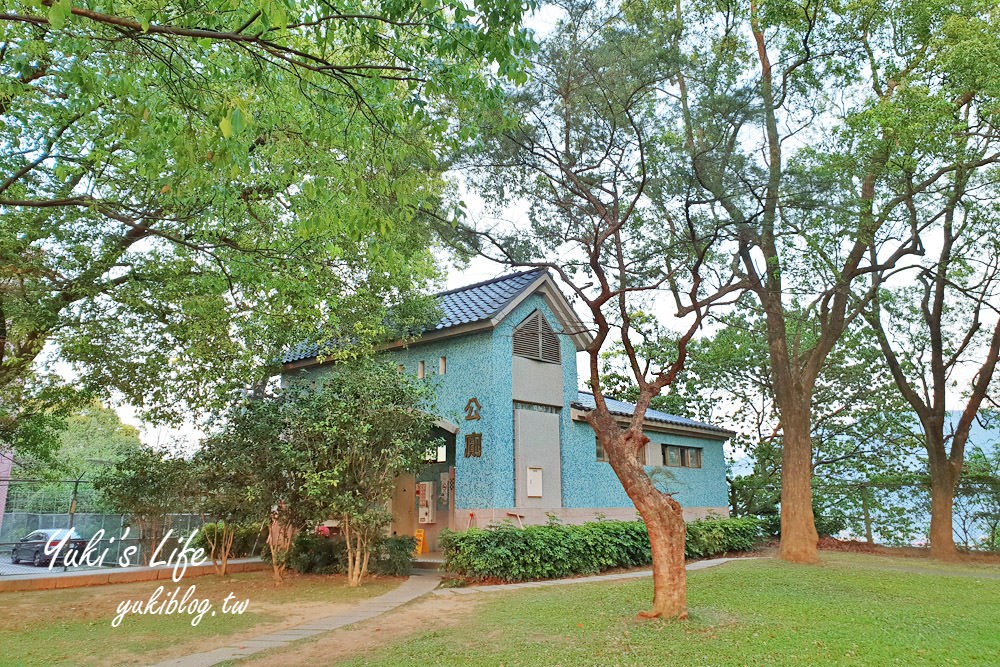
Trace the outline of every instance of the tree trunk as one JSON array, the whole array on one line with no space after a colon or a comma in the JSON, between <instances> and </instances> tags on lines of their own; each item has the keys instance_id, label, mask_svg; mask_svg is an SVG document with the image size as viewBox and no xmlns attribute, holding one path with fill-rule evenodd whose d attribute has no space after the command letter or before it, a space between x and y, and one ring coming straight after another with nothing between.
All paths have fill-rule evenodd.
<instances>
[{"instance_id":1,"label":"tree trunk","mask_svg":"<svg viewBox=\"0 0 1000 667\"><path fill-rule=\"evenodd\" d=\"M224 525L223 541L221 557L221 567L219 572L220 576L226 576L228 572L228 562L230 557L235 536L235 527L227 522L222 525Z\"/></svg>"},{"instance_id":2,"label":"tree trunk","mask_svg":"<svg viewBox=\"0 0 1000 667\"><path fill-rule=\"evenodd\" d=\"M345 537L347 553L347 582L350 587L359 587L366 576L370 557L368 526L353 523L348 516L341 516L341 525Z\"/></svg>"},{"instance_id":3,"label":"tree trunk","mask_svg":"<svg viewBox=\"0 0 1000 667\"><path fill-rule=\"evenodd\" d=\"M638 614L645 619L657 617L687 619L686 597L685 541L686 531L681 506L669 496L661 496L637 507L649 534L652 556L654 595L652 610Z\"/></svg>"},{"instance_id":4,"label":"tree trunk","mask_svg":"<svg viewBox=\"0 0 1000 667\"><path fill-rule=\"evenodd\" d=\"M648 439L642 434L630 436L627 431L615 443L607 442L595 428L596 436L603 441L612 467L647 527L651 548L653 571L654 596L652 610L638 614L643 618L653 618L657 617L687 619L686 598L685 542L686 532L682 509L679 503L670 496L658 490L634 454Z\"/></svg>"},{"instance_id":5,"label":"tree trunk","mask_svg":"<svg viewBox=\"0 0 1000 667\"><path fill-rule=\"evenodd\" d=\"M287 564L288 555L295 533L294 527L280 523L277 513L273 513L269 529L267 543L270 547L273 573L275 583L281 583Z\"/></svg>"},{"instance_id":6,"label":"tree trunk","mask_svg":"<svg viewBox=\"0 0 1000 667\"><path fill-rule=\"evenodd\" d=\"M818 539L812 506L811 476L812 472L812 447L810 435L810 416L808 410L782 409L781 414L783 441L781 492L781 534L779 557L786 561L798 563L815 563L819 561L817 547Z\"/></svg>"},{"instance_id":7,"label":"tree trunk","mask_svg":"<svg viewBox=\"0 0 1000 667\"><path fill-rule=\"evenodd\" d=\"M866 543L870 545L874 544L871 515L870 510L870 492L868 486L864 485L861 488L861 502L864 522Z\"/></svg>"},{"instance_id":8,"label":"tree trunk","mask_svg":"<svg viewBox=\"0 0 1000 667\"><path fill-rule=\"evenodd\" d=\"M959 559L958 553L954 543L953 522L953 514L954 492L957 481L957 476L949 462L942 463L930 463L931 473L931 499L930 550L931 557L938 560L955 561Z\"/></svg>"}]
</instances>

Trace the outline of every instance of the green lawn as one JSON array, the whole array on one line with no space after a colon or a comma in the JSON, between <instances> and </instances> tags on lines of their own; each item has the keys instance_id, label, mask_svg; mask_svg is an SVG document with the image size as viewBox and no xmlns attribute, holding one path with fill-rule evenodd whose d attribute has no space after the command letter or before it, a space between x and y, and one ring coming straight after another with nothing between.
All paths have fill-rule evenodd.
<instances>
[{"instance_id":1,"label":"green lawn","mask_svg":"<svg viewBox=\"0 0 1000 667\"><path fill-rule=\"evenodd\" d=\"M402 580L390 578L372 581L359 589L348 589L342 576L291 576L282 586L274 586L270 572L240 573L224 580L212 575L185 579L176 585L171 580L51 591L0 593L0 667L34 665L138 665L212 649L248 636L304 622L309 619L341 612L346 605L387 592ZM192 584L196 586L195 597L210 600L218 614L207 613L195 627L191 625L192 616L185 613L169 615L126 615L118 627L110 625L122 601L148 598L158 586L163 585L167 593L179 586L182 594ZM243 615L222 614L222 601L231 591L240 599L249 599L249 606Z\"/></svg>"},{"instance_id":2,"label":"green lawn","mask_svg":"<svg viewBox=\"0 0 1000 667\"><path fill-rule=\"evenodd\" d=\"M638 621L633 618L652 594L649 579L623 584L584 584L489 595L460 625L418 633L345 664L352 665L477 665L502 666L667 665L673 666L772 665L806 666L813 665L1000 665L1000 567L937 565L924 560L826 553L821 566L795 566L772 560L748 560L692 573L688 578L690 618L687 622Z\"/></svg>"}]
</instances>

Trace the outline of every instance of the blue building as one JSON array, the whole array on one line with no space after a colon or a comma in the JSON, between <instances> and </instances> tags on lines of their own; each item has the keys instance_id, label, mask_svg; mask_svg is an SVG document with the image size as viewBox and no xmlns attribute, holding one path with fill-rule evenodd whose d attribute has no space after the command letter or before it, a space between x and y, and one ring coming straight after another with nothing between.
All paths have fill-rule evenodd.
<instances>
[{"instance_id":1,"label":"blue building","mask_svg":"<svg viewBox=\"0 0 1000 667\"><path fill-rule=\"evenodd\" d=\"M384 350L403 371L436 383L440 434L447 444L417 475L399 479L393 504L393 533L412 535L417 527L424 529L432 550L442 527L457 530L508 520L526 525L544 523L551 514L570 524L599 518L635 519L636 511L615 476L584 417L595 406L592 394L578 390L576 355L591 341L589 333L549 274L541 269L512 274L435 295L443 315L435 327L415 340L390 344ZM644 453L648 470L662 475L661 486L674 493L689 520L711 514L728 515L728 497L723 443L734 434L726 429L648 409L644 429L650 440ZM316 346L304 346L285 357L285 374L321 372ZM625 419L632 415L634 405L609 400L611 411Z\"/></svg>"}]
</instances>

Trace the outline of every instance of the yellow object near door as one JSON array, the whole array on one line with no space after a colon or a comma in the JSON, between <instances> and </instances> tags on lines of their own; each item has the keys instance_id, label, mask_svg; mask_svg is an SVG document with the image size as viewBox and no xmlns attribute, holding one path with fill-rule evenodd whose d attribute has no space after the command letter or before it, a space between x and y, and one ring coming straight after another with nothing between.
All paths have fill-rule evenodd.
<instances>
[{"instance_id":1,"label":"yellow object near door","mask_svg":"<svg viewBox=\"0 0 1000 667\"><path fill-rule=\"evenodd\" d=\"M419 555L427 552L427 547L425 537L425 533L424 529L417 529L414 536L416 540L415 554Z\"/></svg>"}]
</instances>

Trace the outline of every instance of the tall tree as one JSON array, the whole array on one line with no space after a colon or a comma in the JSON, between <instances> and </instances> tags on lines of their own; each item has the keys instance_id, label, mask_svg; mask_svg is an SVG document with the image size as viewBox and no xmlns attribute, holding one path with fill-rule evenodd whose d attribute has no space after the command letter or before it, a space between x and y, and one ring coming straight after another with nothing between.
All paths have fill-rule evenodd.
<instances>
[{"instance_id":1,"label":"tall tree","mask_svg":"<svg viewBox=\"0 0 1000 667\"><path fill-rule=\"evenodd\" d=\"M251 378L262 378L279 351L322 330L360 341L382 326L383 306L425 282L431 272L431 225L448 207L438 159L444 143L460 133L454 115L492 100L490 66L512 76L530 40L520 26L521 2L389 1L346 3L306 0L241 4L218 0L103 3L96 0L15 0L0 11L0 427L0 435L28 416L45 414L53 401L28 414L18 407L37 393L42 349L75 366L89 387L117 390L153 418L179 417L192 404L208 405ZM20 445L13 435L1 444Z\"/></svg>"},{"instance_id":2,"label":"tall tree","mask_svg":"<svg viewBox=\"0 0 1000 667\"><path fill-rule=\"evenodd\" d=\"M391 520L390 507L397 476L416 471L441 442L432 440L431 433L436 420L432 386L410 375L399 373L395 365L381 362L342 364L330 370L312 387L297 390L289 398L297 417L293 437L311 447L315 453L311 466L304 471L306 493L316 508L316 520L336 518L346 543L348 585L357 587L368 574L371 551Z\"/></svg>"},{"instance_id":3,"label":"tall tree","mask_svg":"<svg viewBox=\"0 0 1000 667\"><path fill-rule=\"evenodd\" d=\"M267 543L275 581L281 581L285 572L292 538L312 520L312 507L308 501L302 469L312 456L312 449L293 439L288 420L297 416L296 412L283 410L283 402L260 392L235 401L217 415L216 427L203 442L194 459L199 485L199 503L206 511L219 512L226 521L259 522L270 527ZM325 459L326 465L335 465L335 461Z\"/></svg>"},{"instance_id":4,"label":"tall tree","mask_svg":"<svg viewBox=\"0 0 1000 667\"><path fill-rule=\"evenodd\" d=\"M972 169L960 169L939 186L935 202L908 203L914 217L933 219L938 236L928 236L928 256L925 261L888 277L878 276L879 291L866 313L897 386L920 422L931 484L931 556L949 561L957 558L953 527L954 493L962 473L970 431L987 396L1000 358L1000 240L996 235L996 174L984 174ZM966 163L982 159L983 154L997 150L996 141L989 138L962 137L957 143ZM957 420L951 417L957 389L961 394ZM904 286L892 288L893 281Z\"/></svg>"},{"instance_id":5,"label":"tall tree","mask_svg":"<svg viewBox=\"0 0 1000 667\"><path fill-rule=\"evenodd\" d=\"M99 473L142 447L137 429L123 423L115 412L97 401L92 401L66 418L65 430L58 432L59 445L55 450L42 456L32 455L28 449L14 460L11 477L40 480L36 483L12 485L11 491L16 493L16 499L7 498L22 511L47 512L65 512L73 495L77 498L77 512L102 511L100 500L91 485ZM72 484L67 484L66 480L83 480L74 494Z\"/></svg>"},{"instance_id":6,"label":"tall tree","mask_svg":"<svg viewBox=\"0 0 1000 667\"><path fill-rule=\"evenodd\" d=\"M650 47L677 53L673 84L662 89L681 109L674 121L681 139L671 154L677 165L675 187L698 189L701 205L696 210L724 221L732 232L742 267L766 318L768 347L776 405L782 425L781 558L798 562L815 562L817 555L811 485L813 397L822 369L835 345L874 294L872 275L922 249L920 236L931 221L912 213L960 173L988 171L998 160L995 152L954 151L955 136L986 147L996 137L997 11L994 4L973 0L954 3L887 0L865 3L660 2L653 0L625 4L636 28L650 39Z\"/></svg>"},{"instance_id":7,"label":"tall tree","mask_svg":"<svg viewBox=\"0 0 1000 667\"><path fill-rule=\"evenodd\" d=\"M812 440L813 509L819 534L835 533L846 527L863 534L871 532L893 539L919 535L922 526L913 509L911 485L922 489L921 465L915 454L921 449L908 406L898 392L877 344L857 320L841 338L824 365L813 394L810 436ZM734 452L729 480L731 511L737 516L756 515L766 518L766 526L778 534L780 500L783 429L776 407L764 315L752 294L743 294L733 310L712 317L713 333L691 342L687 366L665 395L654 398L654 407L723 425L739 433L729 443ZM633 401L639 390L626 374L627 362L620 350L607 361L614 371L606 376L606 384L615 397ZM646 358L664 354L663 350L644 351ZM607 379L618 379L618 386L607 384Z\"/></svg>"},{"instance_id":8,"label":"tall tree","mask_svg":"<svg viewBox=\"0 0 1000 667\"><path fill-rule=\"evenodd\" d=\"M650 50L622 23L614 8L567 2L567 15L542 47L529 85L511 94L511 104L518 118L511 124L494 128L485 157L474 168L492 201L501 207L517 202L528 202L532 227L507 233L502 229L477 229L481 251L511 265L552 268L592 319L594 339L587 349L587 380L594 393L596 408L587 417L621 484L647 526L652 548L654 595L649 617L686 618L685 529L682 508L668 487L650 477L638 455L649 440L643 430L645 413L654 397L676 380L686 361L687 348L709 307L739 290L739 282L726 272L706 271L718 240L711 220L692 215L661 194L664 174L657 169L658 145L666 133L654 112L658 104L656 91L669 75L662 59L671 55ZM623 424L608 410L601 354L616 341L621 344L636 391L634 416ZM642 357L643 342L656 334L643 314L657 297L671 299L684 328L655 347L663 352L651 360Z\"/></svg>"}]
</instances>

